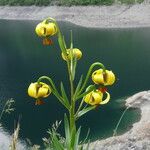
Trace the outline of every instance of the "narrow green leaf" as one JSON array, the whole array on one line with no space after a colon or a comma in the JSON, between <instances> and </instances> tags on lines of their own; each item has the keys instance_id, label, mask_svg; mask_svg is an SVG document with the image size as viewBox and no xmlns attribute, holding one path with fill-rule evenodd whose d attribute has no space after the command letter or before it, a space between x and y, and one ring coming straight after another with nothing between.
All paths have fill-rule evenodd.
<instances>
[{"instance_id":1,"label":"narrow green leaf","mask_svg":"<svg viewBox=\"0 0 150 150\"><path fill-rule=\"evenodd\" d=\"M74 81L76 71L77 59L75 56L73 59L73 60L72 64L73 62L72 74L72 78Z\"/></svg>"},{"instance_id":2,"label":"narrow green leaf","mask_svg":"<svg viewBox=\"0 0 150 150\"><path fill-rule=\"evenodd\" d=\"M79 91L80 91L80 89L83 79L83 75L81 75L80 79L76 88L75 93L74 95L77 96Z\"/></svg>"},{"instance_id":3,"label":"narrow green leaf","mask_svg":"<svg viewBox=\"0 0 150 150\"><path fill-rule=\"evenodd\" d=\"M83 142L81 143L84 144L85 144L89 136L90 130L89 128L86 136Z\"/></svg>"},{"instance_id":4,"label":"narrow green leaf","mask_svg":"<svg viewBox=\"0 0 150 150\"><path fill-rule=\"evenodd\" d=\"M63 100L65 104L69 109L70 106L69 101L67 96L62 82L61 83L61 91L63 99Z\"/></svg>"},{"instance_id":5,"label":"narrow green leaf","mask_svg":"<svg viewBox=\"0 0 150 150\"><path fill-rule=\"evenodd\" d=\"M64 116L64 125L65 131L66 141L65 145L66 144L67 149L69 149L70 145L70 139L71 141L70 134L70 130L69 123L66 113Z\"/></svg>"},{"instance_id":6,"label":"narrow green leaf","mask_svg":"<svg viewBox=\"0 0 150 150\"><path fill-rule=\"evenodd\" d=\"M63 38L63 37L60 31L59 30L58 37L58 42L61 50L66 57L67 55L67 51L66 50L64 41L65 41Z\"/></svg>"},{"instance_id":7,"label":"narrow green leaf","mask_svg":"<svg viewBox=\"0 0 150 150\"><path fill-rule=\"evenodd\" d=\"M67 50L66 42L65 41L65 37L63 35L63 40L64 46Z\"/></svg>"},{"instance_id":8,"label":"narrow green leaf","mask_svg":"<svg viewBox=\"0 0 150 150\"><path fill-rule=\"evenodd\" d=\"M68 110L69 108L64 101L62 97L55 92L53 90L53 93L58 99L61 104L62 102L62 106L63 104Z\"/></svg>"},{"instance_id":9,"label":"narrow green leaf","mask_svg":"<svg viewBox=\"0 0 150 150\"><path fill-rule=\"evenodd\" d=\"M77 118L78 118L90 111L94 109L96 106L90 106L87 108L85 108L82 110L77 114Z\"/></svg>"},{"instance_id":10,"label":"narrow green leaf","mask_svg":"<svg viewBox=\"0 0 150 150\"><path fill-rule=\"evenodd\" d=\"M77 132L75 136L74 149L74 150L78 150L79 142L80 135L81 129L81 127L80 127Z\"/></svg>"}]
</instances>

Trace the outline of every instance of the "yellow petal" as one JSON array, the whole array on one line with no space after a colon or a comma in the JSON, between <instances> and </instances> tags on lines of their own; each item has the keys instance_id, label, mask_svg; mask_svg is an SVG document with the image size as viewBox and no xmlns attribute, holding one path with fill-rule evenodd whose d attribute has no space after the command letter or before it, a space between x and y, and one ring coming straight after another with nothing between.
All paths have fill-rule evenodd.
<instances>
[{"instance_id":1,"label":"yellow petal","mask_svg":"<svg viewBox=\"0 0 150 150\"><path fill-rule=\"evenodd\" d=\"M88 104L93 105L97 105L101 103L99 102L101 102L103 97L103 93L97 90L98 91L93 91L88 94L84 97L84 101Z\"/></svg>"},{"instance_id":2,"label":"yellow petal","mask_svg":"<svg viewBox=\"0 0 150 150\"><path fill-rule=\"evenodd\" d=\"M90 100L91 99L92 93L92 92L88 93L84 98L84 100L88 105Z\"/></svg>"},{"instance_id":3,"label":"yellow petal","mask_svg":"<svg viewBox=\"0 0 150 150\"><path fill-rule=\"evenodd\" d=\"M79 49L75 48L73 50L73 54L78 60L82 57L82 53Z\"/></svg>"},{"instance_id":4,"label":"yellow petal","mask_svg":"<svg viewBox=\"0 0 150 150\"><path fill-rule=\"evenodd\" d=\"M103 71L104 70L100 69L95 71L92 73L92 79L95 84L104 84L104 80Z\"/></svg>"},{"instance_id":5,"label":"yellow petal","mask_svg":"<svg viewBox=\"0 0 150 150\"><path fill-rule=\"evenodd\" d=\"M106 81L105 85L112 85L115 81L115 76L113 72L111 71L106 70Z\"/></svg>"},{"instance_id":6,"label":"yellow petal","mask_svg":"<svg viewBox=\"0 0 150 150\"><path fill-rule=\"evenodd\" d=\"M42 85L38 90L37 95L38 98L44 98L49 96L51 92L51 91L50 87L46 84L42 82L39 83Z\"/></svg>"},{"instance_id":7,"label":"yellow petal","mask_svg":"<svg viewBox=\"0 0 150 150\"><path fill-rule=\"evenodd\" d=\"M43 36L44 34L44 27L42 23L40 23L36 26L35 31L38 36Z\"/></svg>"},{"instance_id":8,"label":"yellow petal","mask_svg":"<svg viewBox=\"0 0 150 150\"><path fill-rule=\"evenodd\" d=\"M103 94L100 92L92 92L92 99L90 101L91 106L92 105L96 105L100 104L101 100L102 102Z\"/></svg>"},{"instance_id":9,"label":"yellow petal","mask_svg":"<svg viewBox=\"0 0 150 150\"><path fill-rule=\"evenodd\" d=\"M48 88L44 88L43 87L39 88L37 95L38 98L43 98L48 96L49 95L49 91Z\"/></svg>"},{"instance_id":10,"label":"yellow petal","mask_svg":"<svg viewBox=\"0 0 150 150\"><path fill-rule=\"evenodd\" d=\"M55 24L53 23L48 23L43 26L46 28L46 36L51 36L57 33L57 29Z\"/></svg>"},{"instance_id":11,"label":"yellow petal","mask_svg":"<svg viewBox=\"0 0 150 150\"><path fill-rule=\"evenodd\" d=\"M100 102L101 105L106 104L109 102L110 98L110 94L107 92L106 91L107 96L106 99Z\"/></svg>"},{"instance_id":12,"label":"yellow petal","mask_svg":"<svg viewBox=\"0 0 150 150\"><path fill-rule=\"evenodd\" d=\"M35 83L31 83L28 88L28 94L30 97L37 98L36 84Z\"/></svg>"}]
</instances>

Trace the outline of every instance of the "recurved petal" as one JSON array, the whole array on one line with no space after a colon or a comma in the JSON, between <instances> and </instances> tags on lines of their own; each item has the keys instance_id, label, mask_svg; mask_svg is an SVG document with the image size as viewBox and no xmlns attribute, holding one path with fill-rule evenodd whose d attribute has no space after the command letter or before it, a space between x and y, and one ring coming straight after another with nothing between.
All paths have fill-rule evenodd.
<instances>
[{"instance_id":1,"label":"recurved petal","mask_svg":"<svg viewBox=\"0 0 150 150\"><path fill-rule=\"evenodd\" d=\"M36 26L35 31L38 36L43 36L45 32L45 29L42 23L40 23Z\"/></svg>"},{"instance_id":2,"label":"recurved petal","mask_svg":"<svg viewBox=\"0 0 150 150\"><path fill-rule=\"evenodd\" d=\"M104 70L100 69L95 71L92 73L92 79L95 84L104 84L104 80L103 71Z\"/></svg>"},{"instance_id":3,"label":"recurved petal","mask_svg":"<svg viewBox=\"0 0 150 150\"><path fill-rule=\"evenodd\" d=\"M100 103L102 100L103 96L102 92L98 91L99 92L92 92L93 101L92 99L91 104L93 105L101 104Z\"/></svg>"},{"instance_id":4,"label":"recurved petal","mask_svg":"<svg viewBox=\"0 0 150 150\"><path fill-rule=\"evenodd\" d=\"M111 71L106 70L106 77L105 81L106 79L105 85L112 85L115 81L115 76L113 72Z\"/></svg>"},{"instance_id":5,"label":"recurved petal","mask_svg":"<svg viewBox=\"0 0 150 150\"><path fill-rule=\"evenodd\" d=\"M45 87L40 87L38 91L37 96L39 98L43 98L48 97L50 93L49 88Z\"/></svg>"},{"instance_id":6,"label":"recurved petal","mask_svg":"<svg viewBox=\"0 0 150 150\"><path fill-rule=\"evenodd\" d=\"M28 94L30 97L37 98L36 84L35 83L31 83L28 88Z\"/></svg>"},{"instance_id":7,"label":"recurved petal","mask_svg":"<svg viewBox=\"0 0 150 150\"><path fill-rule=\"evenodd\" d=\"M84 100L88 105L92 96L92 92L91 92L84 97Z\"/></svg>"},{"instance_id":8,"label":"recurved petal","mask_svg":"<svg viewBox=\"0 0 150 150\"><path fill-rule=\"evenodd\" d=\"M106 104L109 102L110 98L110 94L107 92L106 91L107 96L106 99L100 102L101 105Z\"/></svg>"}]
</instances>

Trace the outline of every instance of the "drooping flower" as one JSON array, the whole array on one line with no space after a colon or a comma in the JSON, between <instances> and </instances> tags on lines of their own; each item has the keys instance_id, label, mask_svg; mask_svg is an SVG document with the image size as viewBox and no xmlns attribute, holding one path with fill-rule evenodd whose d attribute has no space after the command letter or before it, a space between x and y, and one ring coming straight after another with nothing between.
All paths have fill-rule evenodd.
<instances>
[{"instance_id":1,"label":"drooping flower","mask_svg":"<svg viewBox=\"0 0 150 150\"><path fill-rule=\"evenodd\" d=\"M47 83L39 82L41 83L34 82L36 83L31 83L28 88L28 94L31 98L32 97L36 99L36 103L34 104L38 105L42 104L42 101L39 99L44 98L45 98L49 96L51 92L51 90L49 86L50 85L45 84Z\"/></svg>"},{"instance_id":2,"label":"drooping flower","mask_svg":"<svg viewBox=\"0 0 150 150\"><path fill-rule=\"evenodd\" d=\"M107 96L105 100L103 100L103 93L101 91L97 90L93 91L89 93L84 97L84 101L88 104L93 105L102 105L108 103L110 99L110 94L108 92L104 92L108 95Z\"/></svg>"},{"instance_id":3,"label":"drooping flower","mask_svg":"<svg viewBox=\"0 0 150 150\"><path fill-rule=\"evenodd\" d=\"M36 26L35 31L38 36L43 37L51 36L57 33L57 28L55 24L51 22L49 22L46 20L44 20L44 21L40 23Z\"/></svg>"},{"instance_id":4,"label":"drooping flower","mask_svg":"<svg viewBox=\"0 0 150 150\"><path fill-rule=\"evenodd\" d=\"M113 72L108 70L103 71L105 70L102 69L101 69L94 71L92 74L92 79L95 84L99 84L107 86L108 85L112 85L115 81L115 76Z\"/></svg>"},{"instance_id":5,"label":"drooping flower","mask_svg":"<svg viewBox=\"0 0 150 150\"><path fill-rule=\"evenodd\" d=\"M74 59L75 57L78 61L82 56L82 54L81 50L77 49L79 48L74 48L72 49L67 49L67 56L63 56L65 55L62 53L62 57L65 61L70 60L71 60L71 52Z\"/></svg>"}]
</instances>

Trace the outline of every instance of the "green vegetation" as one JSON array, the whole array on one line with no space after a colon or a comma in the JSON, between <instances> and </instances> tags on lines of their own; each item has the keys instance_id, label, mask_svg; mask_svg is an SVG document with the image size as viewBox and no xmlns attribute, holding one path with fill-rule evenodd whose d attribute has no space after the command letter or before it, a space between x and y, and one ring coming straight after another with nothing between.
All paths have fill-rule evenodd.
<instances>
[{"instance_id":1,"label":"green vegetation","mask_svg":"<svg viewBox=\"0 0 150 150\"><path fill-rule=\"evenodd\" d=\"M51 1L49 0L0 0L0 5L4 5L17 6L28 6L33 5L42 6L46 6L51 4Z\"/></svg>"},{"instance_id":2,"label":"green vegetation","mask_svg":"<svg viewBox=\"0 0 150 150\"><path fill-rule=\"evenodd\" d=\"M145 0L120 0L121 3L129 4L140 3L141 3Z\"/></svg>"},{"instance_id":3,"label":"green vegetation","mask_svg":"<svg viewBox=\"0 0 150 150\"><path fill-rule=\"evenodd\" d=\"M64 5L110 5L114 3L114 0L62 0L61 4Z\"/></svg>"},{"instance_id":4,"label":"green vegetation","mask_svg":"<svg viewBox=\"0 0 150 150\"><path fill-rule=\"evenodd\" d=\"M78 5L112 5L114 3L122 3L129 4L140 3L144 1L142 0L0 0L0 5L5 5L16 6L20 5L21 6L28 6L33 5L40 6L57 5L63 5L67 6Z\"/></svg>"}]
</instances>

